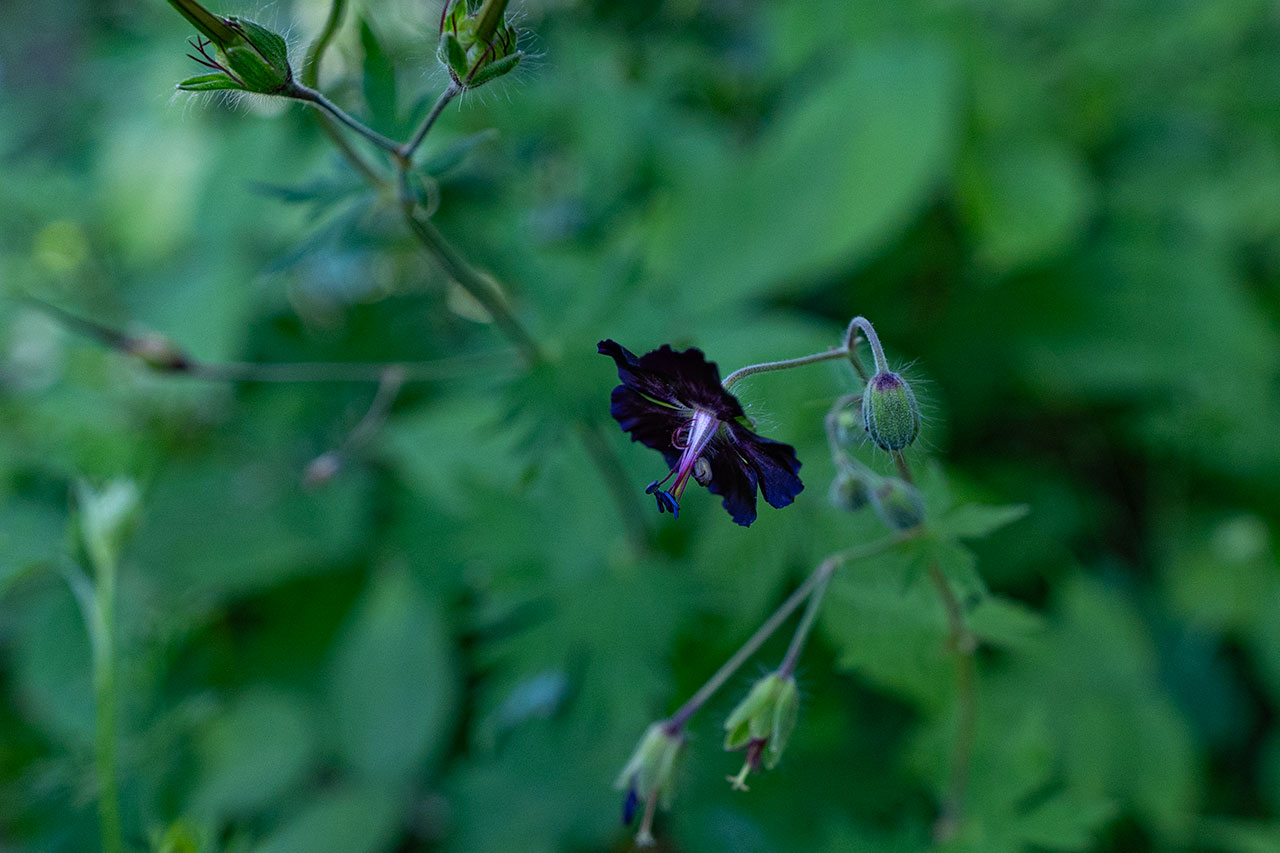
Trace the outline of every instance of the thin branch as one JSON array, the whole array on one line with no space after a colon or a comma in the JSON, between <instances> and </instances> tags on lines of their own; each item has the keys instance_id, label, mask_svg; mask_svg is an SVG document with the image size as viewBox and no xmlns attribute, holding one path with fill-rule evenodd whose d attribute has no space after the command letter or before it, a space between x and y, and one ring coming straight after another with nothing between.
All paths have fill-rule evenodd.
<instances>
[{"instance_id":1,"label":"thin branch","mask_svg":"<svg viewBox=\"0 0 1280 853\"><path fill-rule=\"evenodd\" d=\"M346 126L388 153L398 157L399 144L369 127L344 111L319 91L296 82L282 93L286 97L312 104L324 111L334 119Z\"/></svg>"},{"instance_id":2,"label":"thin branch","mask_svg":"<svg viewBox=\"0 0 1280 853\"><path fill-rule=\"evenodd\" d=\"M462 87L456 83L451 81L449 85L442 93L437 101L409 141L399 148L398 157L406 163L412 160L414 154L422 143L434 124L450 101L462 92Z\"/></svg>"},{"instance_id":3,"label":"thin branch","mask_svg":"<svg viewBox=\"0 0 1280 853\"><path fill-rule=\"evenodd\" d=\"M815 363L843 358L847 357L847 350L843 347L831 349L823 352L785 360L749 365L738 369L729 374L722 383L723 387L727 390L739 381L753 374L789 369Z\"/></svg>"},{"instance_id":4,"label":"thin branch","mask_svg":"<svg viewBox=\"0 0 1280 853\"><path fill-rule=\"evenodd\" d=\"M790 677L794 672L806 642L818 615L828 587L830 577L836 566L832 565L811 593L807 607L796 629L787 651L777 671L778 675L784 679Z\"/></svg>"},{"instance_id":5,"label":"thin branch","mask_svg":"<svg viewBox=\"0 0 1280 853\"><path fill-rule=\"evenodd\" d=\"M492 281L477 272L428 220L420 216L413 201L406 198L402 204L405 221L419 241L441 266L447 274L483 306L503 333L522 354L529 365L536 364L545 360L541 347L512 311L507 301Z\"/></svg>"}]
</instances>

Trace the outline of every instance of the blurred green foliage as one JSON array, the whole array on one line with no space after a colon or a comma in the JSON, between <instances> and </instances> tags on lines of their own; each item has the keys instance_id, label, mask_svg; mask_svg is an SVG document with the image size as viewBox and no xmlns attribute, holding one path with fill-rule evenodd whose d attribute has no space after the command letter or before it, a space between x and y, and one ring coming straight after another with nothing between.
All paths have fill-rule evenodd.
<instances>
[{"instance_id":1,"label":"blurred green foliage","mask_svg":"<svg viewBox=\"0 0 1280 853\"><path fill-rule=\"evenodd\" d=\"M797 446L807 487L795 505L739 529L702 490L689 490L678 522L643 509L656 546L637 554L579 431L584 418L604 419L615 371L593 348L605 336L635 349L695 345L727 369L832 347L852 314L870 316L925 405L929 512L946 518L937 554L965 591L979 637L979 716L967 816L949 850L1280 850L1280 578L1274 538L1280 518L1280 20L1268 0L1216 3L1095 0L523 3L529 53L516 72L449 107L425 144L423 175L439 229L501 283L552 359L530 374L514 365L405 387L382 430L320 490L302 488L307 461L341 445L374 396L367 383L232 385L159 375L80 336L16 297L30 295L116 328L160 331L205 361L417 361L508 351L487 315L412 242L390 200L366 190L298 104L170 96L189 73L185 23L162 2L19 1L0 29L0 282L0 448L0 849L79 852L99 846L90 641L65 575L84 560L70 506L77 481L135 480L140 515L119 567L116 638L121 804L129 849L311 851L628 849L611 782L642 730L689 695L824 554L881 535L873 518L842 516L824 500L832 474L821 423L832 398L858 390L845 365L753 377L735 389L766 434ZM722 779L740 763L717 749L723 718L759 674L745 669L694 723L673 811L658 818L659 842L683 850L916 850L927 848L954 727L954 694L940 605L906 554L841 569L799 673L804 707L783 763L736 794ZM433 61L439 2L356 1L320 76L325 92L383 133L405 136L447 82ZM296 64L329 11L325 0L295 0L243 13L288 31ZM635 493L662 471L658 458L609 425L604 435ZM970 503L1030 506L1021 521L968 507ZM766 647L761 667L782 656L783 636Z\"/></svg>"}]
</instances>

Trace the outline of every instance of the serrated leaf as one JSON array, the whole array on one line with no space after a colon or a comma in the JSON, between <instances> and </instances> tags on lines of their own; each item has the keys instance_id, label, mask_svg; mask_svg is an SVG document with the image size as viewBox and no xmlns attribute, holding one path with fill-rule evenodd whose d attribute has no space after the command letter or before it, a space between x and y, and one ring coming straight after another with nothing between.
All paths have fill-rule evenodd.
<instances>
[{"instance_id":1,"label":"serrated leaf","mask_svg":"<svg viewBox=\"0 0 1280 853\"><path fill-rule=\"evenodd\" d=\"M957 507L945 515L938 526L946 533L957 538L978 538L983 537L1026 516L1031 508L1025 504L994 506L971 503Z\"/></svg>"},{"instance_id":2,"label":"serrated leaf","mask_svg":"<svg viewBox=\"0 0 1280 853\"><path fill-rule=\"evenodd\" d=\"M448 738L459 691L452 642L439 611L420 591L405 571L373 576L348 625L339 636L335 646L329 688L336 747L345 763L364 777L399 783L418 771Z\"/></svg>"},{"instance_id":3,"label":"serrated leaf","mask_svg":"<svg viewBox=\"0 0 1280 853\"><path fill-rule=\"evenodd\" d=\"M180 90L198 92L204 91L235 90L244 91L245 87L237 81L225 74L219 73L197 75L186 79L175 86Z\"/></svg>"},{"instance_id":4,"label":"serrated leaf","mask_svg":"<svg viewBox=\"0 0 1280 853\"><path fill-rule=\"evenodd\" d=\"M1025 645L1043 632L1045 625L1043 617L1020 603L994 596L987 596L972 610L967 614L968 626L984 641L997 645L1016 648Z\"/></svg>"}]
</instances>

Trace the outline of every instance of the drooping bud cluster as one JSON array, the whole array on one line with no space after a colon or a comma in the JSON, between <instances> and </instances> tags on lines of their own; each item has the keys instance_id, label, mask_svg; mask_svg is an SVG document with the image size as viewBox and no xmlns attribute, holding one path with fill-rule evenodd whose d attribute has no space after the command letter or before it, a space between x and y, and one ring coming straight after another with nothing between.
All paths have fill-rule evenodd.
<instances>
[{"instance_id":1,"label":"drooping bud cluster","mask_svg":"<svg viewBox=\"0 0 1280 853\"><path fill-rule=\"evenodd\" d=\"M517 49L517 35L504 17L508 0L486 0L476 13L468 15L467 0L449 0L445 5L440 24L440 40L436 57L447 70L455 85L465 89L475 88L513 71L525 54Z\"/></svg>"},{"instance_id":2,"label":"drooping bud cluster","mask_svg":"<svg viewBox=\"0 0 1280 853\"><path fill-rule=\"evenodd\" d=\"M743 766L739 773L728 779L736 790L747 790L745 781L750 772L759 772L760 768L772 769L776 766L796 725L799 708L799 693L793 676L783 676L775 672L757 681L744 699L734 709L724 723L726 734L724 745L725 750L745 749L746 754Z\"/></svg>"},{"instance_id":3,"label":"drooping bud cluster","mask_svg":"<svg viewBox=\"0 0 1280 853\"><path fill-rule=\"evenodd\" d=\"M629 760L615 781L615 788L624 792L622 816L624 826L631 823L640 804L645 803L645 811L636 839L637 845L646 846L653 843L652 824L656 807L669 808L674 789L676 766L683 749L685 740L683 732L666 721L652 723L642 737Z\"/></svg>"},{"instance_id":4,"label":"drooping bud cluster","mask_svg":"<svg viewBox=\"0 0 1280 853\"><path fill-rule=\"evenodd\" d=\"M882 478L878 485L871 491L870 502L873 510L879 519L890 529L897 532L906 532L921 525L925 517L925 509L923 499L918 489L909 483L895 477Z\"/></svg>"},{"instance_id":5,"label":"drooping bud cluster","mask_svg":"<svg viewBox=\"0 0 1280 853\"><path fill-rule=\"evenodd\" d=\"M214 14L194 0L169 0L170 4L185 17L202 33L203 37L192 43L199 55L191 58L212 72L195 76L178 83L178 89L186 91L210 91L225 90L244 91L262 94L282 94L289 90L293 82L286 41L280 35L253 21L233 16L224 18Z\"/></svg>"}]
</instances>

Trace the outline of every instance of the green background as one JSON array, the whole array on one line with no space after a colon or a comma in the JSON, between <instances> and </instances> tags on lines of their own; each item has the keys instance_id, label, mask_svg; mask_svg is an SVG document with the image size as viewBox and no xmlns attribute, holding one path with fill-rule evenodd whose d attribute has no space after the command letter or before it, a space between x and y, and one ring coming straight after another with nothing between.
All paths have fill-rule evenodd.
<instances>
[{"instance_id":1,"label":"green background","mask_svg":"<svg viewBox=\"0 0 1280 853\"><path fill-rule=\"evenodd\" d=\"M0 849L80 852L98 847L90 647L64 573L85 559L75 534L73 484L127 477L139 484L139 517L122 555L118 628L121 805L129 847L243 851L628 850L612 780L644 728L686 699L825 553L882 536L874 519L832 509L822 414L857 382L844 364L755 377L735 389L764 434L797 446L807 488L794 505L739 529L702 489L686 492L679 521L658 515L640 489L664 472L660 458L605 422L614 368L593 349L606 336L634 350L696 345L727 370L833 347L853 314L869 316L924 404L927 426L911 454L932 503L1028 504L1027 517L970 545L993 595L979 658L980 711L967 823L951 850L1280 850L1280 575L1273 541L1280 505L1280 23L1274 3L1111 0L541 2L517 8L528 57L515 73L450 105L424 147L441 232L503 285L552 360L530 375L477 306L410 240L390 198L364 191L300 104L173 96L173 84L198 70L184 56L189 26L162 1L18 0L0 14L0 739ZM724 782L741 758L719 752L723 716L786 647L780 636L693 723L673 810L658 817L659 843L680 850L914 850L927 848L953 729L952 683L936 599L892 558L842 570L801 667L801 722L781 765L736 794ZM158 374L65 328L23 294L119 329L159 331L206 361L470 360L452 379L407 385L382 428L323 489L302 488L307 461L341 444L373 398L369 384L229 385ZM446 82L434 59L438 3L366 0L351 9L321 79L326 93L384 133L404 138ZM638 553L579 435L583 418L600 425L655 544ZM298 58L328 13L324 1L214 10L253 17L286 32Z\"/></svg>"}]
</instances>

